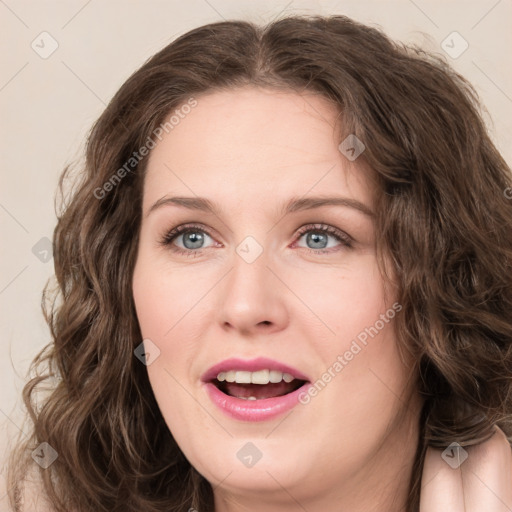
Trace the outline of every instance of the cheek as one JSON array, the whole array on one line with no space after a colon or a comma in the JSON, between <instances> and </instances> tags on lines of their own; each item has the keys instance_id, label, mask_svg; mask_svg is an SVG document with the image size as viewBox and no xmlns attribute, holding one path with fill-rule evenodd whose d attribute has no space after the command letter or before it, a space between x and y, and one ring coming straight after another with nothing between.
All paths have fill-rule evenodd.
<instances>
[{"instance_id":1,"label":"cheek","mask_svg":"<svg viewBox=\"0 0 512 512\"><path fill-rule=\"evenodd\" d=\"M162 273L155 271L155 267L138 263L135 269L132 287L136 313L144 343L144 348L149 350L155 345L158 356L153 359L154 363L148 364L147 368L151 383L156 391L161 387L157 384L162 380L166 381L165 386L168 387L172 380L167 371L175 372L175 367L184 368L182 361L187 357L187 350L186 337L182 337L180 342L174 342L178 334L183 334L179 321L185 314L181 312L184 306L183 301L176 292L177 288L175 284L168 281Z\"/></svg>"},{"instance_id":2,"label":"cheek","mask_svg":"<svg viewBox=\"0 0 512 512\"><path fill-rule=\"evenodd\" d=\"M350 431L356 432L364 424L368 435L375 429L383 429L384 422L393 417L393 412L400 404L396 397L401 396L408 383L408 373L398 351L393 320L400 314L401 306L396 302L391 287L386 296L383 282L374 255L358 258L357 265L350 266L350 271L334 273L317 280L315 292L309 294L308 305L322 321L316 323L306 335L315 344L314 351L322 361L323 372L315 376L318 393L310 399L315 401L320 409L329 411L339 420L333 424L343 425ZM382 425L368 424L367 417L380 411L380 417L383 421Z\"/></svg>"},{"instance_id":3,"label":"cheek","mask_svg":"<svg viewBox=\"0 0 512 512\"><path fill-rule=\"evenodd\" d=\"M133 293L137 316L145 347L148 345L148 338L157 347L158 355L147 367L149 381L160 410L169 429L174 436L181 439L187 437L187 427L181 419L181 415L172 414L173 411L187 411L190 407L190 395L184 391L184 384L188 387L188 371L194 356L192 346L187 341L189 336L183 334L182 325L179 321L190 308L175 290L180 290L179 283L172 282L153 265L146 265L141 262L134 269Z\"/></svg>"},{"instance_id":4,"label":"cheek","mask_svg":"<svg viewBox=\"0 0 512 512\"><path fill-rule=\"evenodd\" d=\"M390 307L389 298L385 298L383 281L378 269L377 263L373 254L358 255L345 267L333 268L327 267L320 269L314 273L300 273L303 277L295 279L294 291L303 301L312 314L307 316L311 321L311 340L317 340L318 349L328 355L349 349L350 342L360 334L364 337L365 329L373 326Z\"/></svg>"},{"instance_id":5,"label":"cheek","mask_svg":"<svg viewBox=\"0 0 512 512\"><path fill-rule=\"evenodd\" d=\"M161 390L172 391L175 397L180 388L179 383L192 378L190 374L200 332L205 327L190 320L201 311L200 299L204 294L203 285L195 289L190 284L190 276L173 269L165 268L149 258L140 258L134 270L132 288L136 312L143 340L151 340L148 345L156 344L158 356L147 368L149 378L158 401Z\"/></svg>"},{"instance_id":6,"label":"cheek","mask_svg":"<svg viewBox=\"0 0 512 512\"><path fill-rule=\"evenodd\" d=\"M205 278L186 273L181 269L166 265L154 258L147 256L143 253L135 266L132 284L133 296L139 323L143 336L160 341L163 345L175 336L177 331L183 332L188 316L199 302L206 286Z\"/></svg>"}]
</instances>

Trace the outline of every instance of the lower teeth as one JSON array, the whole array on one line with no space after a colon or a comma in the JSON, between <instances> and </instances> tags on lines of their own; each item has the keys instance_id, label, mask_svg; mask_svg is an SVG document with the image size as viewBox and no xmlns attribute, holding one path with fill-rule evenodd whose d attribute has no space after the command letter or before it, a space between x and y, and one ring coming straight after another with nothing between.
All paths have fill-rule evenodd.
<instances>
[{"instance_id":1,"label":"lower teeth","mask_svg":"<svg viewBox=\"0 0 512 512\"><path fill-rule=\"evenodd\" d=\"M257 400L257 398L253 396L249 396L251 397L237 397L237 398L245 400Z\"/></svg>"}]
</instances>

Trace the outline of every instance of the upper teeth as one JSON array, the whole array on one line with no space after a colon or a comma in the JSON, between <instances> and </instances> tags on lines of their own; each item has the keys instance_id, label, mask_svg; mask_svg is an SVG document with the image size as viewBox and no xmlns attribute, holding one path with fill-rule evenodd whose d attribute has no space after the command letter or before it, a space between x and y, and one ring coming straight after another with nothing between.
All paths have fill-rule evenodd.
<instances>
[{"instance_id":1,"label":"upper teeth","mask_svg":"<svg viewBox=\"0 0 512 512\"><path fill-rule=\"evenodd\" d=\"M265 384L272 383L278 383L283 380L288 383L295 379L291 374L279 371L264 369L256 372L244 371L230 371L218 373L217 380L222 381L241 383Z\"/></svg>"}]
</instances>

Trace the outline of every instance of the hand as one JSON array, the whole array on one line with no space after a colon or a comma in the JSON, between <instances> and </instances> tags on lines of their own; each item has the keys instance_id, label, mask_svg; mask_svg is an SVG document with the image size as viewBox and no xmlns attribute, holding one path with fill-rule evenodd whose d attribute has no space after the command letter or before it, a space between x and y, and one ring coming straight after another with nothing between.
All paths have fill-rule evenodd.
<instances>
[{"instance_id":1,"label":"hand","mask_svg":"<svg viewBox=\"0 0 512 512\"><path fill-rule=\"evenodd\" d=\"M420 512L512 512L512 449L505 435L501 429L495 426L496 432L489 440L482 444L463 448L469 456L454 470L442 457L443 450L428 447L423 470L420 501Z\"/></svg>"}]
</instances>

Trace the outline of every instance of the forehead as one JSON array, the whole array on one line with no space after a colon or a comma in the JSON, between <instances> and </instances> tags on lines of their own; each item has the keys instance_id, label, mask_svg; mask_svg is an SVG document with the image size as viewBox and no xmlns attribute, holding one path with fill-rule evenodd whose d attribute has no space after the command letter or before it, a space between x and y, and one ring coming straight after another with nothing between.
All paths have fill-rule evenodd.
<instances>
[{"instance_id":1,"label":"forehead","mask_svg":"<svg viewBox=\"0 0 512 512\"><path fill-rule=\"evenodd\" d=\"M303 196L310 190L316 195L342 193L371 204L372 197L367 168L363 165L347 160L338 149L340 141L338 117L340 113L328 100L318 95L249 87L213 92L196 97L197 105L181 118L177 125L162 137L150 154L145 178L144 195L145 206L165 194L216 196L223 201L230 199L241 204L253 201L264 202Z\"/></svg>"}]
</instances>

